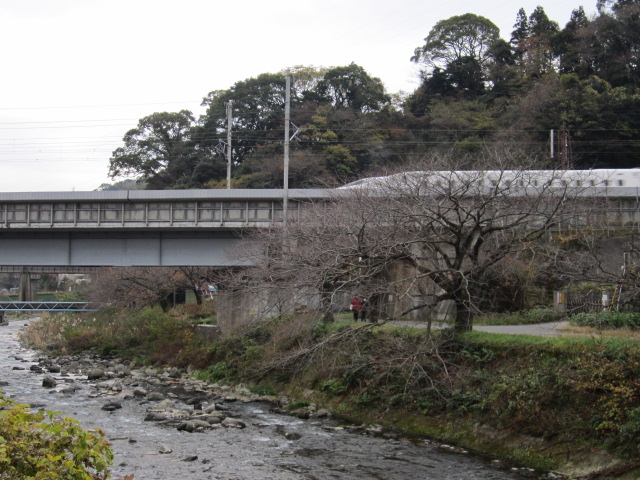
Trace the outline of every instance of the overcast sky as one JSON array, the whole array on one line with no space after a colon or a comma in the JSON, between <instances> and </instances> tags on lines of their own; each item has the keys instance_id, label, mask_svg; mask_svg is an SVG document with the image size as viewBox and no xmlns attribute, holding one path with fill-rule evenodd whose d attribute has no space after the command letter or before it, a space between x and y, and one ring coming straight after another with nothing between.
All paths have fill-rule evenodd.
<instances>
[{"instance_id":1,"label":"overcast sky","mask_svg":"<svg viewBox=\"0 0 640 480\"><path fill-rule=\"evenodd\" d=\"M231 0L0 0L0 39L2 47L2 87L0 91L0 191L40 191L93 190L110 180L107 175L110 155L122 142L122 137L140 118L155 112L189 109L197 116L203 112L199 103L209 91L228 88L236 82L267 72L277 72L295 65L338 66L354 62L382 80L389 92L412 92L419 85L417 67L408 60L437 21L469 12L487 17L500 28L502 37L508 40L520 6L529 14L541 4L550 18L564 26L579 1L555 0L442 0ZM582 4L589 15L595 12L595 0Z\"/></svg>"}]
</instances>

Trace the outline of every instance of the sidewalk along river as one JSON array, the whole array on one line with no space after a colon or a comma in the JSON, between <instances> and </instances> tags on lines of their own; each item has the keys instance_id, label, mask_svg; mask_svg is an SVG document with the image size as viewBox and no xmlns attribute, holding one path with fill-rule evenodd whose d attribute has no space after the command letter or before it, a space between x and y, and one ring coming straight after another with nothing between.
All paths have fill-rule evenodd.
<instances>
[{"instance_id":1,"label":"sidewalk along river","mask_svg":"<svg viewBox=\"0 0 640 480\"><path fill-rule=\"evenodd\" d=\"M60 359L49 359L20 345L17 335L28 321L15 320L0 328L0 341L3 345L0 362L4 390L7 396L20 403L55 411L78 420L84 429L103 429L113 445L115 456L113 472L115 478L133 474L136 480L170 479L195 480L260 480L368 479L389 480L425 479L490 480L560 478L552 474L542 474L525 469L510 467L497 460L478 456L426 441L412 442L380 429L349 427L323 416L306 420L273 412L269 403L239 398L232 389L221 395L191 379L129 368L121 364L107 366L94 358L100 367L118 373L88 381L87 370L69 374L83 361L70 362ZM167 420L171 412L182 412L183 417L200 408L225 421L212 423L181 423ZM182 394L190 389L200 395L194 402ZM54 381L47 387L42 386L45 376Z\"/></svg>"}]
</instances>

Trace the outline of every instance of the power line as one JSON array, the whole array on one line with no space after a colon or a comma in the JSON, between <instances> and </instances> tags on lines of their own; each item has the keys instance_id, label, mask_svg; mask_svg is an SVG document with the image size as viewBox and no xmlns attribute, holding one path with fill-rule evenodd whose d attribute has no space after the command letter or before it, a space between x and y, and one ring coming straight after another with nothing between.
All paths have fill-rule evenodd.
<instances>
[{"instance_id":1,"label":"power line","mask_svg":"<svg viewBox=\"0 0 640 480\"><path fill-rule=\"evenodd\" d=\"M195 103L196 101L192 100L186 101L175 101L159 102L141 103L119 104L106 104L86 105L48 106L26 107L0 107L0 111L19 111L24 110L28 111L35 110L55 110L74 109L97 108L116 108L140 106L162 105L173 104L182 104ZM197 101L201 105L202 99Z\"/></svg>"}]
</instances>

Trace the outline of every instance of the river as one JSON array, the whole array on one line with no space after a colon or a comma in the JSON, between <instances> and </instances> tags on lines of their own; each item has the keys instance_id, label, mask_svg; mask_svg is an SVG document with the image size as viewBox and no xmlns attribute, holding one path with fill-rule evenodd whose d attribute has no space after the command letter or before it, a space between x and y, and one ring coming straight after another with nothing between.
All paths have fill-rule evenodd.
<instances>
[{"instance_id":1,"label":"river","mask_svg":"<svg viewBox=\"0 0 640 480\"><path fill-rule=\"evenodd\" d=\"M522 469L512 468L497 460L474 455L427 441L413 442L402 438L365 434L357 429L345 428L332 420L304 420L271 412L269 404L235 402L224 406L235 416L242 419L247 428L218 428L201 432L189 433L144 420L150 402L132 398L122 402L122 408L112 412L101 410L106 399L95 395L95 383L80 377L55 375L60 385L54 388L43 388L42 375L29 370L42 354L23 347L18 340L18 332L24 328L26 320L15 320L0 328L0 342L3 347L0 356L0 366L6 394L18 402L55 411L78 420L83 428L102 428L113 445L115 459L113 469L114 478L133 474L136 480L295 480L358 479L399 480L422 479L490 480L558 478ZM61 390L70 384L76 385L76 393L66 395Z\"/></svg>"}]
</instances>

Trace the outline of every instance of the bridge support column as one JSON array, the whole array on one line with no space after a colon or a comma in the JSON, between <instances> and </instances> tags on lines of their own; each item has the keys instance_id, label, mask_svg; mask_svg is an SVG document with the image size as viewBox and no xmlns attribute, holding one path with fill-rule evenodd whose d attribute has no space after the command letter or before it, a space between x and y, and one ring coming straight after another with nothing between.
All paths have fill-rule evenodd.
<instances>
[{"instance_id":1,"label":"bridge support column","mask_svg":"<svg viewBox=\"0 0 640 480\"><path fill-rule=\"evenodd\" d=\"M27 272L23 272L25 273L21 273L20 278L19 301L33 301L37 300L37 283L39 276L37 275L33 275Z\"/></svg>"}]
</instances>

